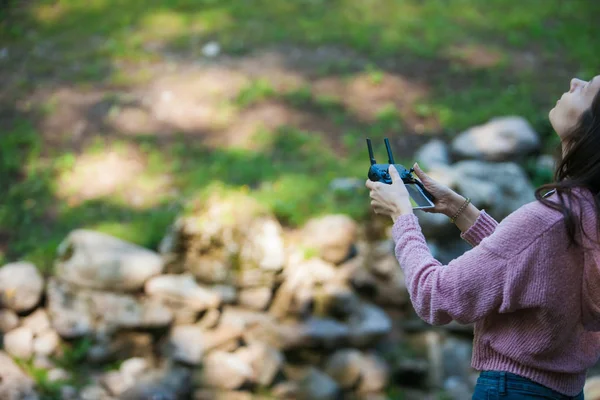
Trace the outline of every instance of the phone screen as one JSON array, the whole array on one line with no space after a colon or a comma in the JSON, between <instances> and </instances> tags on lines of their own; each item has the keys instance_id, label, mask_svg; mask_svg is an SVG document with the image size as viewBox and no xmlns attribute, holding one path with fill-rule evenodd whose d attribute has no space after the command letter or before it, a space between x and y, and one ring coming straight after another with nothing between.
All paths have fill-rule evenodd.
<instances>
[{"instance_id":1,"label":"phone screen","mask_svg":"<svg viewBox=\"0 0 600 400\"><path fill-rule=\"evenodd\" d=\"M409 194L412 207L415 209L428 208L433 208L434 204L426 197L422 190L418 185L414 184L405 184Z\"/></svg>"}]
</instances>

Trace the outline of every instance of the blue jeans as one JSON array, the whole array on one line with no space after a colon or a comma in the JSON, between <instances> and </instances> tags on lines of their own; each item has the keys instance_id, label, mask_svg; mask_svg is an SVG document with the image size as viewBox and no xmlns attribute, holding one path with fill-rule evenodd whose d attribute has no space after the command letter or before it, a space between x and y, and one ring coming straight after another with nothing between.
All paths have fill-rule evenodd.
<instances>
[{"instance_id":1,"label":"blue jeans","mask_svg":"<svg viewBox=\"0 0 600 400\"><path fill-rule=\"evenodd\" d=\"M584 400L583 391L576 396L566 396L538 383L534 382L527 378L507 372L489 371L483 371L478 378L472 398L472 400L523 400L527 399L538 400Z\"/></svg>"}]
</instances>

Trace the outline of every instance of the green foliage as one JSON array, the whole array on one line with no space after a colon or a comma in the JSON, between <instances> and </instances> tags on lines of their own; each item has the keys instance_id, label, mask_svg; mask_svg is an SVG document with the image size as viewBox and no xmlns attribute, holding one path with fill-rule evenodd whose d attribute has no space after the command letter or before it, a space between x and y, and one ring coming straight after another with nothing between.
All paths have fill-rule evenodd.
<instances>
[{"instance_id":1,"label":"green foliage","mask_svg":"<svg viewBox=\"0 0 600 400\"><path fill-rule=\"evenodd\" d=\"M386 388L386 396L391 400L404 400L406 397L403 390L400 388L396 386L391 385Z\"/></svg>"},{"instance_id":2,"label":"green foliage","mask_svg":"<svg viewBox=\"0 0 600 400\"><path fill-rule=\"evenodd\" d=\"M57 400L61 399L61 387L65 385L70 385L76 387L83 387L87 382L87 374L83 365L87 354L92 344L90 338L85 338L76 341L70 344L63 344L61 349L61 355L57 357L52 357L52 361L59 367L70 373L70 378L63 380L50 381L48 378L48 370L44 368L38 368L33 365L33 360L29 360L15 359L15 361L35 382L37 391L42 400Z\"/></svg>"},{"instance_id":3,"label":"green foliage","mask_svg":"<svg viewBox=\"0 0 600 400\"><path fill-rule=\"evenodd\" d=\"M34 366L32 361L17 360L14 361L32 378L35 383L35 387L38 394L42 400L57 400L61 399L61 387L67 384L72 384L69 380L66 381L62 380L50 381L48 378L48 370L43 368L37 368Z\"/></svg>"},{"instance_id":4,"label":"green foliage","mask_svg":"<svg viewBox=\"0 0 600 400\"><path fill-rule=\"evenodd\" d=\"M246 87L241 90L238 95L236 99L237 104L242 107L246 107L257 102L264 100L274 95L275 91L268 80L264 79L259 79L253 81Z\"/></svg>"},{"instance_id":5,"label":"green foliage","mask_svg":"<svg viewBox=\"0 0 600 400\"><path fill-rule=\"evenodd\" d=\"M369 79L372 84L377 85L381 84L383 80L384 76L384 72L372 64L368 64L366 71Z\"/></svg>"},{"instance_id":6,"label":"green foliage","mask_svg":"<svg viewBox=\"0 0 600 400\"><path fill-rule=\"evenodd\" d=\"M67 370L74 369L84 361L89 351L93 344L92 340L88 337L84 337L84 338L76 340L68 344L63 343L60 350L60 356L53 358L53 360L57 365Z\"/></svg>"}]
</instances>

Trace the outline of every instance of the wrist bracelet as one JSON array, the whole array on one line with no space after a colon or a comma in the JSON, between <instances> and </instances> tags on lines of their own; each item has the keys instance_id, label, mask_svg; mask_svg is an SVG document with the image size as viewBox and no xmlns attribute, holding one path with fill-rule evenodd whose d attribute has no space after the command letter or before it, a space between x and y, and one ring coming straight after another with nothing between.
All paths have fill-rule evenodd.
<instances>
[{"instance_id":1,"label":"wrist bracelet","mask_svg":"<svg viewBox=\"0 0 600 400\"><path fill-rule=\"evenodd\" d=\"M465 201L461 207L459 209L450 219L451 222L454 223L458 217L466 208L470 202L471 200L468 196Z\"/></svg>"}]
</instances>

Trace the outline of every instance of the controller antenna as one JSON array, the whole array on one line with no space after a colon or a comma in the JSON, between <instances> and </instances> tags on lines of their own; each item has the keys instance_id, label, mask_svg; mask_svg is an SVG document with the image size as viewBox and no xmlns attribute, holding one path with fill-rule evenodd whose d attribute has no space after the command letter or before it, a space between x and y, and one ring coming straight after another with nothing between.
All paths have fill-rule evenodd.
<instances>
[{"instance_id":1,"label":"controller antenna","mask_svg":"<svg viewBox=\"0 0 600 400\"><path fill-rule=\"evenodd\" d=\"M368 153L369 151L370 164L372 165L376 164L376 161L374 157L371 141L368 137L366 140L367 141Z\"/></svg>"},{"instance_id":2,"label":"controller antenna","mask_svg":"<svg viewBox=\"0 0 600 400\"><path fill-rule=\"evenodd\" d=\"M388 138L385 138L384 140L388 156L388 163L391 164L395 164L390 144Z\"/></svg>"}]
</instances>

